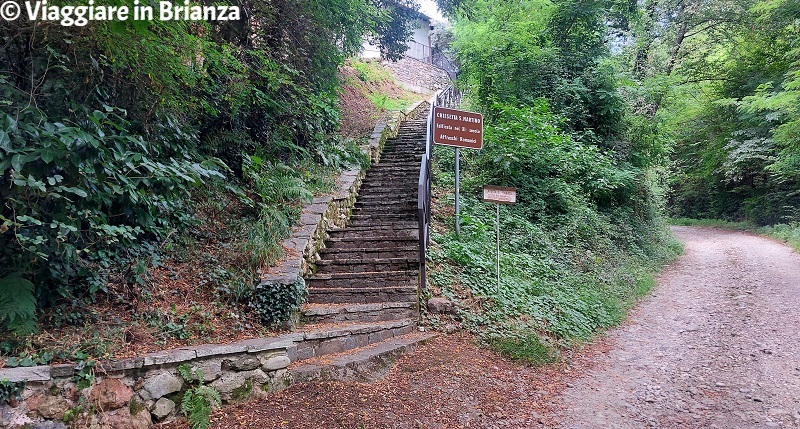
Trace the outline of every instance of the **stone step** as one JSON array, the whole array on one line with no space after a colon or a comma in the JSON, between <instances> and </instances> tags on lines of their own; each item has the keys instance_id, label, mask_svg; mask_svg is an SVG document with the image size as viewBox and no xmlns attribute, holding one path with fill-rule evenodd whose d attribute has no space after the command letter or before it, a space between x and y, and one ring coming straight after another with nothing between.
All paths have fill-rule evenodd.
<instances>
[{"instance_id":1,"label":"stone step","mask_svg":"<svg viewBox=\"0 0 800 429\"><path fill-rule=\"evenodd\" d=\"M372 215L366 214L353 214L349 217L351 221L374 221L379 222L395 220L398 221L417 221L416 216L410 217L406 214L392 213L384 213L380 214L376 214Z\"/></svg>"},{"instance_id":2,"label":"stone step","mask_svg":"<svg viewBox=\"0 0 800 429\"><path fill-rule=\"evenodd\" d=\"M380 163L374 164L370 167L369 171L377 171L383 169L391 168L414 169L419 170L421 161L422 154L419 154L419 157L414 156L414 158L402 159L390 159L382 158Z\"/></svg>"},{"instance_id":3,"label":"stone step","mask_svg":"<svg viewBox=\"0 0 800 429\"><path fill-rule=\"evenodd\" d=\"M411 216L417 216L417 208L416 204L400 208L398 207L368 207L364 208L360 207L356 207L352 210L352 214L357 215L370 215L393 214L401 214Z\"/></svg>"},{"instance_id":4,"label":"stone step","mask_svg":"<svg viewBox=\"0 0 800 429\"><path fill-rule=\"evenodd\" d=\"M413 183L416 183L419 177L419 166L414 169L406 171L368 171L361 185L377 181L389 182L391 184L399 179L404 181L403 186Z\"/></svg>"},{"instance_id":5,"label":"stone step","mask_svg":"<svg viewBox=\"0 0 800 429\"><path fill-rule=\"evenodd\" d=\"M317 272L319 274L352 273L371 272L381 272L407 270L417 269L419 266L419 257L400 257L386 258L368 257L338 258L331 260L321 260L316 262Z\"/></svg>"},{"instance_id":6,"label":"stone step","mask_svg":"<svg viewBox=\"0 0 800 429\"><path fill-rule=\"evenodd\" d=\"M408 175L391 178L372 176L374 177L367 176L362 182L362 187L372 188L389 187L393 187L407 189L416 189L418 182L418 174Z\"/></svg>"},{"instance_id":7,"label":"stone step","mask_svg":"<svg viewBox=\"0 0 800 429\"><path fill-rule=\"evenodd\" d=\"M410 246L418 243L418 230L403 233L393 234L386 233L380 234L344 234L330 235L325 241L325 246L331 248L355 248L359 247L370 248L401 245L406 246Z\"/></svg>"},{"instance_id":8,"label":"stone step","mask_svg":"<svg viewBox=\"0 0 800 429\"><path fill-rule=\"evenodd\" d=\"M435 338L436 334L419 332L415 332L389 339L382 342L327 359L313 359L289 367L289 372L292 382L349 381L372 382L385 376L399 357L411 351Z\"/></svg>"},{"instance_id":9,"label":"stone step","mask_svg":"<svg viewBox=\"0 0 800 429\"><path fill-rule=\"evenodd\" d=\"M417 180L413 180L409 178L396 181L365 181L362 185L359 193L361 197L374 193L405 193L416 196L418 192L417 187Z\"/></svg>"},{"instance_id":10,"label":"stone step","mask_svg":"<svg viewBox=\"0 0 800 429\"><path fill-rule=\"evenodd\" d=\"M417 217L417 205L416 202L405 205L391 205L387 206L381 205L376 205L358 206L352 209L352 214L359 215L374 215L395 214L408 216L407 220L415 220Z\"/></svg>"},{"instance_id":11,"label":"stone step","mask_svg":"<svg viewBox=\"0 0 800 429\"><path fill-rule=\"evenodd\" d=\"M382 200L370 201L366 203L356 198L356 203L354 204L354 208L358 208L368 206L372 207L389 206L399 207L406 206L415 206L416 208L417 202L415 197L414 199L404 200Z\"/></svg>"},{"instance_id":12,"label":"stone step","mask_svg":"<svg viewBox=\"0 0 800 429\"><path fill-rule=\"evenodd\" d=\"M426 132L412 131L398 134L397 136L393 138L387 139L385 145L401 144L416 145L424 145L426 138Z\"/></svg>"},{"instance_id":13,"label":"stone step","mask_svg":"<svg viewBox=\"0 0 800 429\"><path fill-rule=\"evenodd\" d=\"M308 289L309 294L308 303L334 304L355 303L407 302L417 302L417 285L410 286L359 288L330 288L316 287Z\"/></svg>"},{"instance_id":14,"label":"stone step","mask_svg":"<svg viewBox=\"0 0 800 429\"><path fill-rule=\"evenodd\" d=\"M405 126L401 126L397 135L393 138L397 138L397 136L411 135L422 134L424 135L427 131L427 123L421 123L419 124L409 124Z\"/></svg>"},{"instance_id":15,"label":"stone step","mask_svg":"<svg viewBox=\"0 0 800 429\"><path fill-rule=\"evenodd\" d=\"M357 199L354 208L379 208L387 206L398 208L406 208L417 207L417 200L416 196L412 197L406 196L404 197L400 196L396 197L390 196L386 196L382 198L363 198Z\"/></svg>"},{"instance_id":16,"label":"stone step","mask_svg":"<svg viewBox=\"0 0 800 429\"><path fill-rule=\"evenodd\" d=\"M405 162L421 162L421 157L425 152L424 145L407 145L398 143L384 148L380 160L381 163L388 162L387 160L397 159L401 160L405 160Z\"/></svg>"},{"instance_id":17,"label":"stone step","mask_svg":"<svg viewBox=\"0 0 800 429\"><path fill-rule=\"evenodd\" d=\"M417 304L413 302L386 302L382 303L358 304L305 304L301 310L301 322L308 323L374 322L379 321L411 319L417 318Z\"/></svg>"},{"instance_id":18,"label":"stone step","mask_svg":"<svg viewBox=\"0 0 800 429\"><path fill-rule=\"evenodd\" d=\"M334 258L351 259L359 257L394 258L401 258L418 257L419 251L417 244L412 246L404 246L382 247L370 248L366 247L362 248L324 248L319 251L320 256L324 258Z\"/></svg>"},{"instance_id":19,"label":"stone step","mask_svg":"<svg viewBox=\"0 0 800 429\"><path fill-rule=\"evenodd\" d=\"M407 198L412 198L416 201L418 196L417 181L409 177L404 178L388 179L370 180L363 184L357 199L374 195L385 195L389 197L397 196ZM394 188L385 188L390 186Z\"/></svg>"},{"instance_id":20,"label":"stone step","mask_svg":"<svg viewBox=\"0 0 800 429\"><path fill-rule=\"evenodd\" d=\"M409 166L398 166L400 167L389 166L378 168L372 168L367 172L367 176L391 176L393 177L411 175L418 175L420 169L420 165L413 165Z\"/></svg>"},{"instance_id":21,"label":"stone step","mask_svg":"<svg viewBox=\"0 0 800 429\"><path fill-rule=\"evenodd\" d=\"M418 174L416 173L413 175L396 175L392 177L386 177L382 175L369 176L364 179L359 190L358 197L367 196L372 193L380 193L403 194L410 196L417 194L418 178Z\"/></svg>"},{"instance_id":22,"label":"stone step","mask_svg":"<svg viewBox=\"0 0 800 429\"><path fill-rule=\"evenodd\" d=\"M420 155L425 152L425 140L423 136L422 138L413 138L401 140L387 141L384 147L382 154L381 160L384 160L383 155Z\"/></svg>"},{"instance_id":23,"label":"stone step","mask_svg":"<svg viewBox=\"0 0 800 429\"><path fill-rule=\"evenodd\" d=\"M402 147L408 149L412 151L424 151L425 147L425 139L424 135L419 137L413 136L405 136L398 139L389 140L385 143L384 148L386 149L384 153L392 152L396 147Z\"/></svg>"},{"instance_id":24,"label":"stone step","mask_svg":"<svg viewBox=\"0 0 800 429\"><path fill-rule=\"evenodd\" d=\"M379 165L383 168L396 166L399 167L415 169L419 170L421 162L422 153L418 154L414 154L406 158L386 158L382 157L380 164L373 164L368 171L378 171L373 169ZM386 156L392 156L390 153Z\"/></svg>"},{"instance_id":25,"label":"stone step","mask_svg":"<svg viewBox=\"0 0 800 429\"><path fill-rule=\"evenodd\" d=\"M381 248L389 246L410 246L418 244L418 240L410 238L393 238L371 237L365 237L361 238L330 238L325 241L327 248L343 249L364 248Z\"/></svg>"},{"instance_id":26,"label":"stone step","mask_svg":"<svg viewBox=\"0 0 800 429\"><path fill-rule=\"evenodd\" d=\"M297 362L343 352L383 341L387 339L407 334L415 330L415 321L410 318L405 319L358 323L312 324L300 327L303 332L293 334L302 338L296 342L295 347L287 351L291 362Z\"/></svg>"},{"instance_id":27,"label":"stone step","mask_svg":"<svg viewBox=\"0 0 800 429\"><path fill-rule=\"evenodd\" d=\"M424 145L407 145L398 143L398 144L385 147L380 159L380 163L384 163L393 160L407 162L421 162L421 156L425 153Z\"/></svg>"},{"instance_id":28,"label":"stone step","mask_svg":"<svg viewBox=\"0 0 800 429\"><path fill-rule=\"evenodd\" d=\"M390 163L396 163L410 164L415 165L418 170L421 163L422 153L418 154L410 155L398 155L386 154L381 157L381 162Z\"/></svg>"},{"instance_id":29,"label":"stone step","mask_svg":"<svg viewBox=\"0 0 800 429\"><path fill-rule=\"evenodd\" d=\"M407 186L399 186L387 185L386 187L381 185L362 185L360 189L358 198L374 198L378 196L384 196L388 197L393 196L398 196L410 198L418 198L418 191L416 186L411 186L411 182L405 185Z\"/></svg>"},{"instance_id":30,"label":"stone step","mask_svg":"<svg viewBox=\"0 0 800 429\"><path fill-rule=\"evenodd\" d=\"M349 226L342 228L338 228L329 230L328 233L351 232L378 232L383 231L390 233L400 231L405 232L408 230L415 230L418 228L418 224L413 221L395 221L387 225L378 227L378 226L373 227L369 226Z\"/></svg>"},{"instance_id":31,"label":"stone step","mask_svg":"<svg viewBox=\"0 0 800 429\"><path fill-rule=\"evenodd\" d=\"M378 218L371 218L367 220L350 219L348 225L354 227L364 227L368 226L383 227L394 225L398 222L408 223L410 225L418 225L418 221L415 216L407 216L404 220L392 219L381 220Z\"/></svg>"},{"instance_id":32,"label":"stone step","mask_svg":"<svg viewBox=\"0 0 800 429\"><path fill-rule=\"evenodd\" d=\"M353 272L335 273L317 273L312 275L307 281L309 292L313 289L328 288L355 289L397 287L407 287L410 285L415 285L417 281L418 269L406 269L408 270L384 271L382 272L372 271L352 273Z\"/></svg>"},{"instance_id":33,"label":"stone step","mask_svg":"<svg viewBox=\"0 0 800 429\"><path fill-rule=\"evenodd\" d=\"M372 164L371 167L382 165L406 164L419 166L424 151L407 148L395 148L399 150L385 150L381 157L380 162ZM389 149L395 149L394 147Z\"/></svg>"},{"instance_id":34,"label":"stone step","mask_svg":"<svg viewBox=\"0 0 800 429\"><path fill-rule=\"evenodd\" d=\"M392 138L387 139L386 143L389 144L399 142L413 144L417 144L424 143L427 130L403 130L396 136Z\"/></svg>"},{"instance_id":35,"label":"stone step","mask_svg":"<svg viewBox=\"0 0 800 429\"><path fill-rule=\"evenodd\" d=\"M376 177L391 177L395 178L400 177L416 176L419 177L419 165L414 166L406 168L401 167L397 168L388 168L390 167L379 169L370 169L367 173L367 177L371 178Z\"/></svg>"},{"instance_id":36,"label":"stone step","mask_svg":"<svg viewBox=\"0 0 800 429\"><path fill-rule=\"evenodd\" d=\"M401 229L418 229L418 222L416 219L402 218L387 219L375 218L369 218L366 220L352 219L352 216L346 228L328 230L329 232L345 230L366 231L370 228L378 230ZM361 225L357 225L353 222L356 221L362 223Z\"/></svg>"},{"instance_id":37,"label":"stone step","mask_svg":"<svg viewBox=\"0 0 800 429\"><path fill-rule=\"evenodd\" d=\"M408 189L385 190L378 188L371 190L371 192L364 192L356 198L360 201L368 201L372 200L383 201L392 199L399 200L411 200L416 201L418 194L417 190L409 187Z\"/></svg>"},{"instance_id":38,"label":"stone step","mask_svg":"<svg viewBox=\"0 0 800 429\"><path fill-rule=\"evenodd\" d=\"M396 239L417 240L419 236L419 231L418 227L408 228L395 227L391 225L385 226L353 226L340 230L329 231L328 235L330 239L340 238L345 239Z\"/></svg>"},{"instance_id":39,"label":"stone step","mask_svg":"<svg viewBox=\"0 0 800 429\"><path fill-rule=\"evenodd\" d=\"M381 203L373 202L365 204L365 203L357 201L352 211L353 214L367 214L390 213L407 214L416 213L417 209L417 201L382 202Z\"/></svg>"}]
</instances>

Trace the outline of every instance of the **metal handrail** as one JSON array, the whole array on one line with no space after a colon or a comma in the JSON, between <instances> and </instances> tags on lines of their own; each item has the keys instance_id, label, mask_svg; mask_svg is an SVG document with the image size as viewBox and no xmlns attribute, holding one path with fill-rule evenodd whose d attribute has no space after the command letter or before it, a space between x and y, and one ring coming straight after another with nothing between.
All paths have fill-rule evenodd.
<instances>
[{"instance_id":1,"label":"metal handrail","mask_svg":"<svg viewBox=\"0 0 800 429\"><path fill-rule=\"evenodd\" d=\"M432 48L429 46L414 40L410 40L406 43L408 47L403 55L406 57L419 60L429 64L432 63ZM414 53L421 51L421 57L415 56Z\"/></svg>"},{"instance_id":2,"label":"metal handrail","mask_svg":"<svg viewBox=\"0 0 800 429\"><path fill-rule=\"evenodd\" d=\"M461 94L451 85L446 88L437 92L431 99L427 122L426 145L426 151L422 157L418 185L418 212L419 234L419 260L420 282L418 289L419 294L426 288L426 253L429 241L429 227L431 216L430 204L431 200L431 167L433 151L433 119L434 107L455 107L460 105Z\"/></svg>"}]
</instances>

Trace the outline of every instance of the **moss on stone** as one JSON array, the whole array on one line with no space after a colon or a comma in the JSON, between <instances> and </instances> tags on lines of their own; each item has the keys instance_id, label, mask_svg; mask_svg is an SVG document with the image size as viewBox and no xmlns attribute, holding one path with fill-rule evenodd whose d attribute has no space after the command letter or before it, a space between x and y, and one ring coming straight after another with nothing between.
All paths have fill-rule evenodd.
<instances>
[{"instance_id":1,"label":"moss on stone","mask_svg":"<svg viewBox=\"0 0 800 429\"><path fill-rule=\"evenodd\" d=\"M129 403L129 410L131 415L133 416L144 410L145 410L146 406L142 401L140 401L136 398L132 398Z\"/></svg>"},{"instance_id":2,"label":"moss on stone","mask_svg":"<svg viewBox=\"0 0 800 429\"><path fill-rule=\"evenodd\" d=\"M240 401L245 399L249 397L252 391L253 384L251 380L247 380L243 385L233 390L231 394L232 399L236 401Z\"/></svg>"}]
</instances>

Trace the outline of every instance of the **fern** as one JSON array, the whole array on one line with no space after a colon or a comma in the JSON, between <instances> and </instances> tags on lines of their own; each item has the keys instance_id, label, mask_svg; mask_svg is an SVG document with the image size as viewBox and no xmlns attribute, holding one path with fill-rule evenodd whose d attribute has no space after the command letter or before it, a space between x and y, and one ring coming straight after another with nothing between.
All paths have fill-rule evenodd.
<instances>
[{"instance_id":1,"label":"fern","mask_svg":"<svg viewBox=\"0 0 800 429\"><path fill-rule=\"evenodd\" d=\"M195 373L192 369L188 364L180 364L177 369L178 373L186 382L191 383L195 377ZM203 375L202 371L198 369L197 371L198 375L197 379L202 379Z\"/></svg>"},{"instance_id":2,"label":"fern","mask_svg":"<svg viewBox=\"0 0 800 429\"><path fill-rule=\"evenodd\" d=\"M213 409L219 407L221 400L219 393L209 386L200 386L187 390L181 402L181 407L183 414L189 419L189 425L191 429L207 429L210 425L210 417Z\"/></svg>"},{"instance_id":3,"label":"fern","mask_svg":"<svg viewBox=\"0 0 800 429\"><path fill-rule=\"evenodd\" d=\"M244 165L244 176L251 184L258 196L257 200L259 204L259 222L251 229L248 239L241 249L249 256L251 268L258 269L264 264L273 262L280 256L281 248L279 241L291 232L295 208L293 204L299 201L311 201L313 197L302 178L298 177L296 171L285 164L264 162L261 158L254 156L249 156Z\"/></svg>"},{"instance_id":4,"label":"fern","mask_svg":"<svg viewBox=\"0 0 800 429\"><path fill-rule=\"evenodd\" d=\"M302 178L296 176L296 172L290 167L280 163L266 163L259 157L252 156L245 162L244 175L252 184L264 204L278 204L297 200L310 201L314 195L308 190Z\"/></svg>"},{"instance_id":5,"label":"fern","mask_svg":"<svg viewBox=\"0 0 800 429\"><path fill-rule=\"evenodd\" d=\"M14 272L0 280L0 322L15 333L22 334L33 333L36 329L36 309L35 286L29 280L22 278L18 272Z\"/></svg>"},{"instance_id":6,"label":"fern","mask_svg":"<svg viewBox=\"0 0 800 429\"><path fill-rule=\"evenodd\" d=\"M203 373L200 369L194 370L187 364L182 364L177 369L180 376L188 383L195 386L188 389L185 393L181 401L181 411L189 419L189 427L192 429L207 429L210 425L210 417L213 410L221 405L221 398L219 393L211 387L202 385Z\"/></svg>"}]
</instances>

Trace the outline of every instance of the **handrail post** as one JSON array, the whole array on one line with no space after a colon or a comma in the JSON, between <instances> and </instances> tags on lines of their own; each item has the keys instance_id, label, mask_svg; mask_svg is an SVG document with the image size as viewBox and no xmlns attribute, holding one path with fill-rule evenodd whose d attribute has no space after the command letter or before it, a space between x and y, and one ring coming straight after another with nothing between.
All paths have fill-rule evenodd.
<instances>
[{"instance_id":1,"label":"handrail post","mask_svg":"<svg viewBox=\"0 0 800 429\"><path fill-rule=\"evenodd\" d=\"M458 100L459 95L452 85L440 91L431 98L427 126L425 155L422 155L418 185L419 258L419 275L420 283L418 289L418 301L420 301L422 292L426 287L426 252L429 241L429 230L431 218L431 188L432 182L431 177L433 149L433 108L442 105L453 106Z\"/></svg>"}]
</instances>

